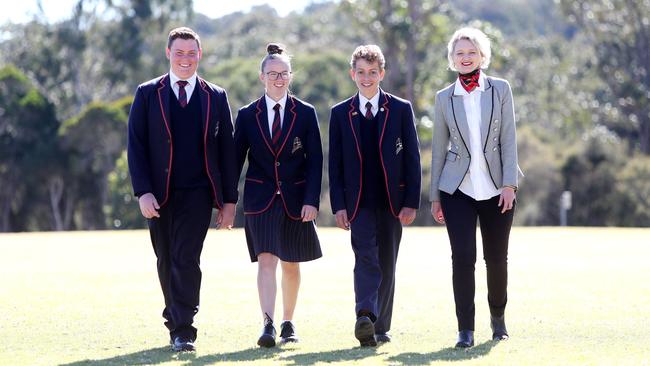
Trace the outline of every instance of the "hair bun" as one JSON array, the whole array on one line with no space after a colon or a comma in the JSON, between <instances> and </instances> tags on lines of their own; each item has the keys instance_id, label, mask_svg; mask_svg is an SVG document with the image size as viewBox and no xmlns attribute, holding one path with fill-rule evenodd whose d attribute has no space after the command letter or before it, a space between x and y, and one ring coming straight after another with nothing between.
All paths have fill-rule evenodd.
<instances>
[{"instance_id":1,"label":"hair bun","mask_svg":"<svg viewBox=\"0 0 650 366\"><path fill-rule=\"evenodd\" d=\"M267 46L267 52L269 55L278 54L282 54L284 51L284 45L283 45L279 43L269 43Z\"/></svg>"}]
</instances>

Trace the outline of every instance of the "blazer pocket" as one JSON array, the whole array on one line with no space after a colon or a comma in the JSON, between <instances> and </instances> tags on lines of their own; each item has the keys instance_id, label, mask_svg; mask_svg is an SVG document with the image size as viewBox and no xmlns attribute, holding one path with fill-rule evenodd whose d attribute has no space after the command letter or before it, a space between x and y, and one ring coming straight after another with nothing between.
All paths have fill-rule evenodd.
<instances>
[{"instance_id":1,"label":"blazer pocket","mask_svg":"<svg viewBox=\"0 0 650 366\"><path fill-rule=\"evenodd\" d=\"M300 180L302 181L298 181L293 184L298 185L306 183L306 180Z\"/></svg>"},{"instance_id":2,"label":"blazer pocket","mask_svg":"<svg viewBox=\"0 0 650 366\"><path fill-rule=\"evenodd\" d=\"M446 156L446 160L452 162L456 161L458 158L458 154L452 151L448 151Z\"/></svg>"},{"instance_id":3,"label":"blazer pocket","mask_svg":"<svg viewBox=\"0 0 650 366\"><path fill-rule=\"evenodd\" d=\"M246 177L245 180L248 181L249 181L261 184L263 183L263 181L258 179Z\"/></svg>"}]
</instances>

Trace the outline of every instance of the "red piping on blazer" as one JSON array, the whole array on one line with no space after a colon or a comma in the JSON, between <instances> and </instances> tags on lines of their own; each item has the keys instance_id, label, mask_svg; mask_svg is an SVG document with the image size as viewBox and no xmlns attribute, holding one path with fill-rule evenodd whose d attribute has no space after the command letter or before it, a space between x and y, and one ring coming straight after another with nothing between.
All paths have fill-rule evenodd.
<instances>
[{"instance_id":1,"label":"red piping on blazer","mask_svg":"<svg viewBox=\"0 0 650 366\"><path fill-rule=\"evenodd\" d=\"M397 218L399 214L396 214L391 202L390 191L388 185L388 181L387 174L383 158L383 152L382 147L383 139L389 115L389 110L388 106L389 100L384 92L384 98L385 100L382 106L385 110L386 114L382 131L379 142L379 151L382 168L384 174L385 182L385 186L388 199L389 206L392 214Z\"/></svg>"},{"instance_id":2,"label":"red piping on blazer","mask_svg":"<svg viewBox=\"0 0 650 366\"><path fill-rule=\"evenodd\" d=\"M220 204L218 199L216 185L211 176L208 162L207 153L207 137L209 128L209 124L211 107L211 101L210 94L207 90L207 85L201 80L197 77L202 89L207 95L207 109L205 125L204 134L204 143L203 147L204 153L204 161L207 175L210 181L212 190L213 190L215 203L218 209L222 208ZM218 165L218 161L214 163ZM217 123L221 123L218 120Z\"/></svg>"},{"instance_id":3,"label":"red piping on blazer","mask_svg":"<svg viewBox=\"0 0 650 366\"><path fill-rule=\"evenodd\" d=\"M351 99L350 108L348 114L349 118L349 122L355 142L359 159L359 183L360 183L358 196L356 201L355 208L350 218L347 219L350 223L356 216L358 209L362 192L363 180L362 168L363 164L362 160L362 156L358 140L355 132L354 127L352 120L352 114L355 108L355 104L354 102L358 94Z\"/></svg>"},{"instance_id":4,"label":"red piping on blazer","mask_svg":"<svg viewBox=\"0 0 650 366\"><path fill-rule=\"evenodd\" d=\"M275 158L275 162L274 167L276 178L276 185L279 181L278 170L278 159L280 155L284 148L293 128L296 119L295 106L295 102L292 97L288 96L288 100L290 100L292 105L289 112L293 114L291 125L290 125L284 140ZM280 194L283 204L285 211L290 218L294 220L301 220L301 217L295 217L291 215L287 207L283 192L279 185L276 186Z\"/></svg>"},{"instance_id":5,"label":"red piping on blazer","mask_svg":"<svg viewBox=\"0 0 650 366\"><path fill-rule=\"evenodd\" d=\"M167 75L162 78L160 82L161 86L157 90L159 102L159 105L165 126L169 137L170 147L170 155L168 165L167 178L165 190L165 195L162 203L158 205L162 207L167 201L169 197L169 190L170 180L172 169L173 147L173 141L171 131L167 120L164 111L162 102L161 91L165 86L164 80L169 76Z\"/></svg>"}]
</instances>

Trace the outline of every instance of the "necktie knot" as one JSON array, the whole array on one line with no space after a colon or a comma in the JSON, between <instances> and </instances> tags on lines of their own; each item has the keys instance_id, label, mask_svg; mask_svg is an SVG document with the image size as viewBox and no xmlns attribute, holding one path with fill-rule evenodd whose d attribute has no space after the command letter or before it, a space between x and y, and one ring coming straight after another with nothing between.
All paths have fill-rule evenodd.
<instances>
[{"instance_id":1,"label":"necktie knot","mask_svg":"<svg viewBox=\"0 0 650 366\"><path fill-rule=\"evenodd\" d=\"M281 107L282 106L278 103L277 102L273 108L276 112L279 112L279 110Z\"/></svg>"},{"instance_id":2,"label":"necktie knot","mask_svg":"<svg viewBox=\"0 0 650 366\"><path fill-rule=\"evenodd\" d=\"M372 113L372 104L369 100L365 105L366 110L365 114L365 118L367 119L371 119L374 117Z\"/></svg>"},{"instance_id":3,"label":"necktie knot","mask_svg":"<svg viewBox=\"0 0 650 366\"><path fill-rule=\"evenodd\" d=\"M180 80L176 82L178 83L176 84L178 84L180 88L184 88L188 83L188 81L184 80Z\"/></svg>"}]
</instances>

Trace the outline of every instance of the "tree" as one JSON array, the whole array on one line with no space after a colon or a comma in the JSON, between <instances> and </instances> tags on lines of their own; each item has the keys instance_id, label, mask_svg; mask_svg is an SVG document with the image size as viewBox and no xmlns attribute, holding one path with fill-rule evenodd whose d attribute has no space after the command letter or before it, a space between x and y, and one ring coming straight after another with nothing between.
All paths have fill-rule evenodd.
<instances>
[{"instance_id":1,"label":"tree","mask_svg":"<svg viewBox=\"0 0 650 366\"><path fill-rule=\"evenodd\" d=\"M650 19L650 2L631 0L612 0L604 2L593 0L558 0L565 15L591 37L596 51L596 58L600 76L607 81L609 88L607 99L615 101L613 107L621 114L621 118L610 122L609 126L619 135L631 141L633 146L645 154L650 154L650 51Z\"/></svg>"},{"instance_id":2,"label":"tree","mask_svg":"<svg viewBox=\"0 0 650 366\"><path fill-rule=\"evenodd\" d=\"M83 229L104 229L111 225L106 218L106 214L109 209L109 199L108 178L110 173L115 170L116 162L126 147L126 139L125 134L127 117L120 105L96 102L91 104L77 116L64 122L59 132L61 136L63 147L68 156L70 163L66 178L66 188L74 191L76 195L75 208L76 227Z\"/></svg>"},{"instance_id":3,"label":"tree","mask_svg":"<svg viewBox=\"0 0 650 366\"><path fill-rule=\"evenodd\" d=\"M49 229L48 221L41 222L37 219L47 218L48 206L45 202L48 175L58 156L56 133L59 124L54 112L54 107L28 80L26 76L13 66L6 66L0 69L0 188L0 231L17 231L29 229Z\"/></svg>"}]
</instances>

